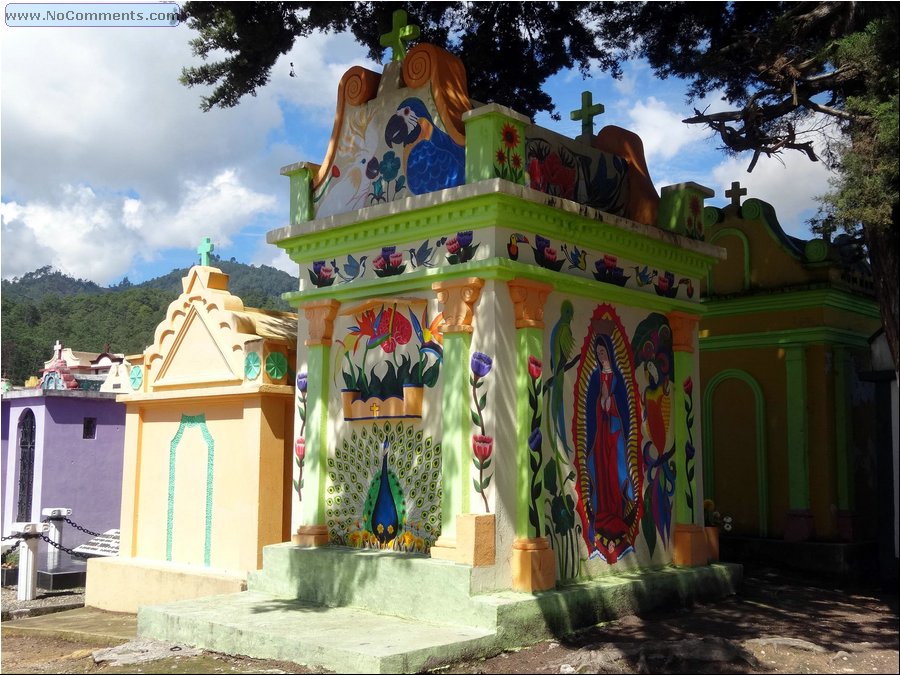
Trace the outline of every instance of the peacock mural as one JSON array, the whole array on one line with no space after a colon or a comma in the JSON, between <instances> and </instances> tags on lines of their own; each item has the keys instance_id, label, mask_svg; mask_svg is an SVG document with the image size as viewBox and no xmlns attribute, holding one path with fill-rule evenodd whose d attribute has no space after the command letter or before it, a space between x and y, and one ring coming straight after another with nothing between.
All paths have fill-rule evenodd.
<instances>
[{"instance_id":1,"label":"peacock mural","mask_svg":"<svg viewBox=\"0 0 900 675\"><path fill-rule=\"evenodd\" d=\"M385 422L357 428L335 448L328 460L328 485L326 489L327 524L332 542L352 547L426 553L440 532L441 474L441 446L419 428L410 424Z\"/></svg>"}]
</instances>

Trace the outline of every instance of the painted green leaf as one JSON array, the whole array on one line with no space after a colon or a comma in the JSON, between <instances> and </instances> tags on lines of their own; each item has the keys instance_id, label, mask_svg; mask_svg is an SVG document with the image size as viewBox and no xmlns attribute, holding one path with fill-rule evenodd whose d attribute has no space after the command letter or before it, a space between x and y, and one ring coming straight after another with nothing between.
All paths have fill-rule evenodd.
<instances>
[{"instance_id":1,"label":"painted green leaf","mask_svg":"<svg viewBox=\"0 0 900 675\"><path fill-rule=\"evenodd\" d=\"M272 352L267 356L265 364L266 372L272 380L280 380L287 374L288 364L285 355L279 352Z\"/></svg>"}]
</instances>

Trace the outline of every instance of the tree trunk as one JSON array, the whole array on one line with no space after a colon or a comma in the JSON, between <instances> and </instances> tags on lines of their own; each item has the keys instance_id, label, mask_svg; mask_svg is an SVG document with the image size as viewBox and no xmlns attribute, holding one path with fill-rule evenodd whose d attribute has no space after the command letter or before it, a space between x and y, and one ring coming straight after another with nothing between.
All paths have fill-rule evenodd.
<instances>
[{"instance_id":1,"label":"tree trunk","mask_svg":"<svg viewBox=\"0 0 900 675\"><path fill-rule=\"evenodd\" d=\"M900 276L900 225L897 221L897 209L894 208L894 223L889 225L868 227L864 228L874 280L875 287L885 334L891 353L895 372L899 371L898 364L898 296L900 296L900 286L897 281Z\"/></svg>"}]
</instances>

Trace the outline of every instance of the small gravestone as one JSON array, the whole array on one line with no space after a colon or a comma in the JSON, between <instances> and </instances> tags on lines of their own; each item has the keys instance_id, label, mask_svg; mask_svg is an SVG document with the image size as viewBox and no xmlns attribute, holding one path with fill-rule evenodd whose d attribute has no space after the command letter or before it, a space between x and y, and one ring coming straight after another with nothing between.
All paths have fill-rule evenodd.
<instances>
[{"instance_id":1,"label":"small gravestone","mask_svg":"<svg viewBox=\"0 0 900 675\"><path fill-rule=\"evenodd\" d=\"M74 551L90 557L111 557L118 556L119 552L119 539L120 533L119 529L111 529L91 539L85 543L75 548Z\"/></svg>"}]
</instances>

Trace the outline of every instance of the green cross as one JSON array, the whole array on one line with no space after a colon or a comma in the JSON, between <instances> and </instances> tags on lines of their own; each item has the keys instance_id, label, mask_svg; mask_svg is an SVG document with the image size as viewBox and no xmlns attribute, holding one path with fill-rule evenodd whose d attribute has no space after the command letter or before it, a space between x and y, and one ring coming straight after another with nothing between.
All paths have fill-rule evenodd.
<instances>
[{"instance_id":1,"label":"green cross","mask_svg":"<svg viewBox=\"0 0 900 675\"><path fill-rule=\"evenodd\" d=\"M747 194L747 189L741 187L739 182L731 182L731 189L725 191L725 196L730 198L733 206L740 206L740 197Z\"/></svg>"},{"instance_id":2,"label":"green cross","mask_svg":"<svg viewBox=\"0 0 900 675\"><path fill-rule=\"evenodd\" d=\"M203 266L209 266L210 262L210 253L215 249L209 237L205 237L197 249L197 251L200 255L200 264Z\"/></svg>"},{"instance_id":3,"label":"green cross","mask_svg":"<svg viewBox=\"0 0 900 675\"><path fill-rule=\"evenodd\" d=\"M392 61L400 61L406 56L406 49L403 42L412 40L419 37L420 31L418 26L407 24L408 15L405 10L399 9L394 12L392 18L392 30L380 37L380 44L384 47L388 47L392 48Z\"/></svg>"},{"instance_id":4,"label":"green cross","mask_svg":"<svg viewBox=\"0 0 900 675\"><path fill-rule=\"evenodd\" d=\"M601 103L593 104L592 99L592 94L589 90L582 92L582 105L581 109L570 112L571 120L582 120L582 136L590 137L593 136L593 118L604 113L605 109Z\"/></svg>"}]
</instances>

